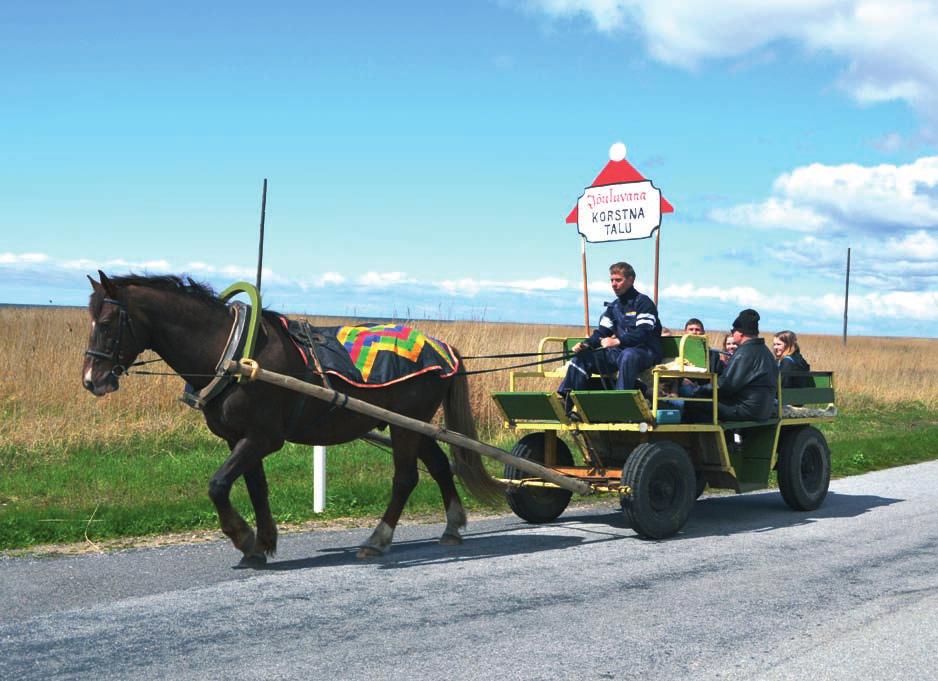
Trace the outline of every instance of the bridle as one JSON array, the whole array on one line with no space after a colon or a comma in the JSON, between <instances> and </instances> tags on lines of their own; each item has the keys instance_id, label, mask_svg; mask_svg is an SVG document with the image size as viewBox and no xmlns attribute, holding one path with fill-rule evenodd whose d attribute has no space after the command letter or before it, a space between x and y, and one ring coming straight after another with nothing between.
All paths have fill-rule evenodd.
<instances>
[{"instance_id":1,"label":"bridle","mask_svg":"<svg viewBox=\"0 0 938 681\"><path fill-rule=\"evenodd\" d=\"M103 304L112 304L118 307L119 313L117 333L107 340L104 346L104 350L95 350L90 347L85 350L85 355L96 359L108 360L112 363L111 374L118 377L127 371L127 367L122 364L120 356L125 327L136 342L136 335L133 329L133 325L125 304L117 299L107 297L103 299ZM95 325L94 336L99 333L100 327Z\"/></svg>"}]
</instances>

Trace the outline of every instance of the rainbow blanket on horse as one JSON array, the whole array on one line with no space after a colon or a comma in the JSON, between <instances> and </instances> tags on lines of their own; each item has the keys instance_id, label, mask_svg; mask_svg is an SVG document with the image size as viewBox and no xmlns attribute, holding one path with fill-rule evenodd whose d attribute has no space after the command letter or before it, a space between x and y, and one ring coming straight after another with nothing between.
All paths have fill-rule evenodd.
<instances>
[{"instance_id":1,"label":"rainbow blanket on horse","mask_svg":"<svg viewBox=\"0 0 938 681\"><path fill-rule=\"evenodd\" d=\"M351 384L361 387L379 387L402 381L427 372L438 372L443 378L455 374L459 367L459 361L454 351L444 342L426 335L416 329L399 324L387 324L329 327L312 327L309 322L281 319L307 364L312 358L309 353L315 353L314 365L317 360L323 371L336 376Z\"/></svg>"}]
</instances>

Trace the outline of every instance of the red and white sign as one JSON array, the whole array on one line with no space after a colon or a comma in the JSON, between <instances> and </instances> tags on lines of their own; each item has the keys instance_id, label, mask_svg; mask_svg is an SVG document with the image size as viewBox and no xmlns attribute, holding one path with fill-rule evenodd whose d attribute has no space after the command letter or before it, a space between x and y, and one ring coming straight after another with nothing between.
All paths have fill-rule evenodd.
<instances>
[{"instance_id":1,"label":"red and white sign","mask_svg":"<svg viewBox=\"0 0 938 681\"><path fill-rule=\"evenodd\" d=\"M661 193L648 179L643 181L587 187L577 203L577 224L579 233L590 242L600 242L649 238L661 223Z\"/></svg>"},{"instance_id":2,"label":"red and white sign","mask_svg":"<svg viewBox=\"0 0 938 681\"><path fill-rule=\"evenodd\" d=\"M588 241L597 242L649 238L660 225L662 214L675 211L670 203L662 196L660 191L625 159L626 149L624 144L615 142L609 150L610 160L593 182L584 192L566 219L567 224L577 224L579 233Z\"/></svg>"}]
</instances>

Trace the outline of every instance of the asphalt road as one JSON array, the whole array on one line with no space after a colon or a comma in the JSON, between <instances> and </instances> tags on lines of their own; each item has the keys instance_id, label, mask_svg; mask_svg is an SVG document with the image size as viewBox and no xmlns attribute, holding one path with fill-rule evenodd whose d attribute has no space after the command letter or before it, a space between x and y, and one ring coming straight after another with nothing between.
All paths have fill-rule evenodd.
<instances>
[{"instance_id":1,"label":"asphalt road","mask_svg":"<svg viewBox=\"0 0 938 681\"><path fill-rule=\"evenodd\" d=\"M557 523L535 528L509 516L470 522L464 546L451 548L434 543L443 526L403 526L389 555L370 562L356 561L353 552L367 530L316 532L283 536L279 558L262 571L232 570L238 555L225 542L53 559L0 558L0 679L442 679L799 679L938 679L938 461L836 481L824 507L813 513L789 511L777 492L702 498L681 535L663 542L642 541L624 525L615 506L567 512Z\"/></svg>"}]
</instances>

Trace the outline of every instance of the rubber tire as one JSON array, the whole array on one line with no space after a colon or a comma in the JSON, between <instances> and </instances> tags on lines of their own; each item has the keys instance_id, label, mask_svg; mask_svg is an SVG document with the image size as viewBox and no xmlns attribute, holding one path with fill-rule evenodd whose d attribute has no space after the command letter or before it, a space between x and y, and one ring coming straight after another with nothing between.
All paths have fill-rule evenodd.
<instances>
[{"instance_id":1,"label":"rubber tire","mask_svg":"<svg viewBox=\"0 0 938 681\"><path fill-rule=\"evenodd\" d=\"M779 447L779 455L777 463L778 484L782 496L787 505L796 511L811 511L821 507L826 497L829 486L831 471L830 451L826 440L821 432L810 426L796 429L792 432L783 432L783 438Z\"/></svg>"},{"instance_id":2,"label":"rubber tire","mask_svg":"<svg viewBox=\"0 0 938 681\"><path fill-rule=\"evenodd\" d=\"M509 486L507 493L507 503L515 514L525 521L536 524L551 522L561 515L567 507L572 497L572 491L561 489L522 487ZM519 440L510 453L517 457L543 464L545 456L545 433L530 433ZM557 442L556 461L557 465L566 466L573 466L573 457L566 443L558 438ZM506 463L503 476L507 479L520 479L532 477L529 473L516 468Z\"/></svg>"},{"instance_id":3,"label":"rubber tire","mask_svg":"<svg viewBox=\"0 0 938 681\"><path fill-rule=\"evenodd\" d=\"M694 503L697 484L696 475L690 457L680 445L669 441L661 441L640 444L630 454L623 468L622 484L631 487L631 494L621 497L621 506L626 522L642 537L652 539L663 539L674 535L684 526Z\"/></svg>"}]
</instances>

